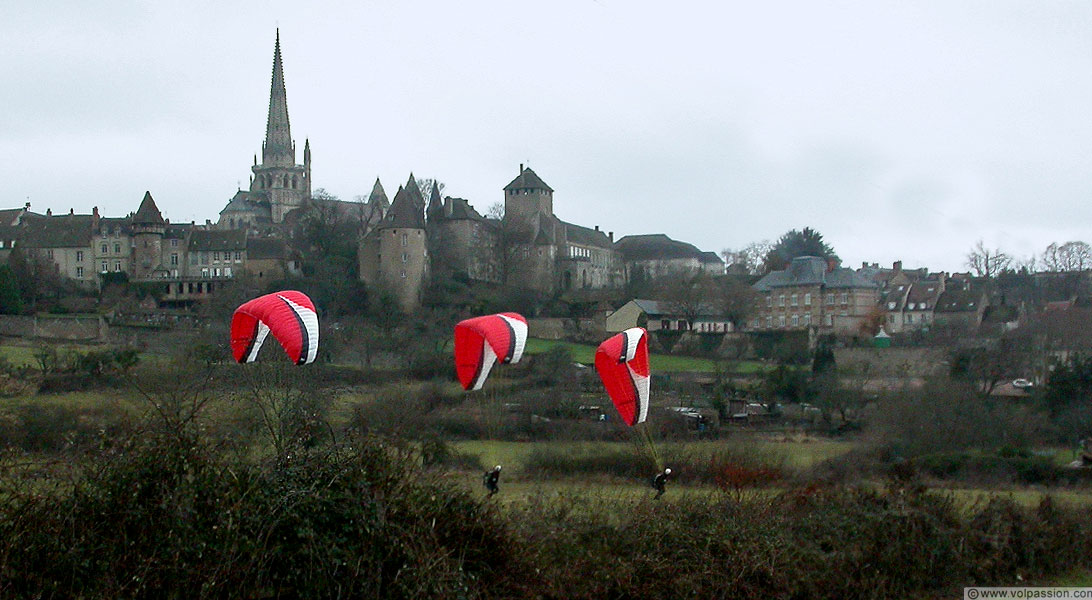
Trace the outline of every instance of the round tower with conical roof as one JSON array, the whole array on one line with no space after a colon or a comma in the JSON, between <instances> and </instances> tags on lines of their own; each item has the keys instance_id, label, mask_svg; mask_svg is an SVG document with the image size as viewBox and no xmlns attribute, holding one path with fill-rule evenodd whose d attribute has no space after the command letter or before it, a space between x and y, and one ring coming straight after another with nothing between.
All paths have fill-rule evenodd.
<instances>
[{"instance_id":1,"label":"round tower with conical roof","mask_svg":"<svg viewBox=\"0 0 1092 600\"><path fill-rule=\"evenodd\" d=\"M149 192L147 190L139 208L132 218L131 225L132 237L134 246L133 250L132 279L148 279L157 268L161 266L162 258L162 243L166 230L167 224Z\"/></svg>"}]
</instances>

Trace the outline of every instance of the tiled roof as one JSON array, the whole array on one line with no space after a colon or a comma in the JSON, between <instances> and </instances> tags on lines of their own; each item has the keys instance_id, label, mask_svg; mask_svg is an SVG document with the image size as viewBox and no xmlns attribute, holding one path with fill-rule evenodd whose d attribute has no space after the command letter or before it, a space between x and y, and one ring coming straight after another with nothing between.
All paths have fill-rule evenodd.
<instances>
[{"instance_id":1,"label":"tiled roof","mask_svg":"<svg viewBox=\"0 0 1092 600\"><path fill-rule=\"evenodd\" d=\"M513 189L543 189L549 191L553 191L542 179L529 168L524 168L518 176L502 189L506 191Z\"/></svg>"},{"instance_id":2,"label":"tiled roof","mask_svg":"<svg viewBox=\"0 0 1092 600\"><path fill-rule=\"evenodd\" d=\"M0 210L0 225L6 226L11 225L15 225L26 210L25 208L18 208L16 209L6 209Z\"/></svg>"},{"instance_id":3,"label":"tiled roof","mask_svg":"<svg viewBox=\"0 0 1092 600\"><path fill-rule=\"evenodd\" d=\"M246 231L242 230L196 230L191 233L188 247L189 251L241 251L247 249Z\"/></svg>"}]
</instances>

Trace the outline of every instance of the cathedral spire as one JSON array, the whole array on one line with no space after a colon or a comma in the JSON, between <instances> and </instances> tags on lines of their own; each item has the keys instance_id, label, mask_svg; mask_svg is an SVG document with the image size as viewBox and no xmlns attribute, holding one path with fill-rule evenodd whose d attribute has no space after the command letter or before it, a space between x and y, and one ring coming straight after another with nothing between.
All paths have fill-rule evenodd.
<instances>
[{"instance_id":1,"label":"cathedral spire","mask_svg":"<svg viewBox=\"0 0 1092 600\"><path fill-rule=\"evenodd\" d=\"M286 165L290 166L295 164L294 148L291 136L286 98L286 94L278 28L276 36L266 139L263 145L263 164L267 166L278 165Z\"/></svg>"}]
</instances>

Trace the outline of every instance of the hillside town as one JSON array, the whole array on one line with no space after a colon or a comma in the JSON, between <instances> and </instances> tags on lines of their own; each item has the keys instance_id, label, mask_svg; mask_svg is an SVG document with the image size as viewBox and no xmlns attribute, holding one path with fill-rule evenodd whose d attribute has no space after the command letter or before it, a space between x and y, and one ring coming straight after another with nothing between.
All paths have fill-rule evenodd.
<instances>
[{"instance_id":1,"label":"hillside town","mask_svg":"<svg viewBox=\"0 0 1092 600\"><path fill-rule=\"evenodd\" d=\"M720 333L798 331L849 338L906 335L955 326L972 333L985 325L1012 328L1033 314L1084 304L1089 247L1079 241L1046 249L1040 271L1014 267L1010 258L980 246L968 256L974 272L952 273L865 262L855 269L843 264L815 231L803 230L814 242L781 263L749 264L741 252L703 250L658 232L617 236L610 228L569 223L554 212L554 190L537 172L520 164L511 182L497 182L498 197L475 200L485 214L467 199L442 195L442 182L417 180L412 173L390 198L378 178L368 196L343 202L312 185L312 145L305 139L300 165L290 126L279 31L274 47L266 136L250 168L249 187L235 191L214 221L179 223L165 220L150 190L134 196L134 211L124 216L101 215L96 205L88 212L36 213L30 204L0 211L0 258L6 260L17 247L38 276L57 276L82 293L97 293L111 283L152 284L154 303L146 299L145 310L194 308L239 278L276 282L303 275L307 263L328 259L300 242L301 228L319 229L319 236L340 236L356 260L348 271L364 285L389 295L405 313L436 300L428 296L435 281L455 279L473 285L519 289L544 297L564 297L582 306L586 315L598 314L607 332L643 323L651 329ZM679 278L729 279L751 289L753 296L721 302L698 282L682 293L662 284ZM766 241L766 255L775 248Z\"/></svg>"}]
</instances>

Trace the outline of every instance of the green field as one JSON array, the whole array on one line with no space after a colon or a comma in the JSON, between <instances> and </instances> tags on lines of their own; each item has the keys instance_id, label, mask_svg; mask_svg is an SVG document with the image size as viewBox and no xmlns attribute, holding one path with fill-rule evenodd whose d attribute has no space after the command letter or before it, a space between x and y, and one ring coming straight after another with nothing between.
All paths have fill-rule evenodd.
<instances>
[{"instance_id":1,"label":"green field","mask_svg":"<svg viewBox=\"0 0 1092 600\"><path fill-rule=\"evenodd\" d=\"M653 372L716 372L718 368L716 361L709 359L659 354L650 354L650 365ZM594 364L595 346L569 342L536 338L528 338L525 351L529 354L538 354L556 347L563 347L568 349L574 361L588 365ZM730 369L736 373L753 373L762 369L761 363L751 361L734 361L729 364Z\"/></svg>"}]
</instances>

